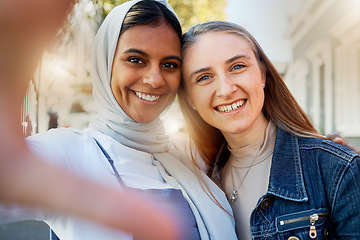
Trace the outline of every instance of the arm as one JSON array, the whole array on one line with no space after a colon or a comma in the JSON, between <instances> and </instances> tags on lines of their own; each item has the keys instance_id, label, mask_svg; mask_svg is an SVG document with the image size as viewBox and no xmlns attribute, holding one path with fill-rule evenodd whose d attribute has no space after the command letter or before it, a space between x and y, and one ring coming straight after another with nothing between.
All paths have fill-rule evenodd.
<instances>
[{"instance_id":1,"label":"arm","mask_svg":"<svg viewBox=\"0 0 360 240\"><path fill-rule=\"evenodd\" d=\"M360 187L359 183L360 179L360 157L355 157L346 167L344 166L340 169L344 169L338 172L342 177L334 179L331 189L333 190L332 196L329 201L331 209L331 219L332 225L334 229L334 234L336 235L336 239L360 239Z\"/></svg>"},{"instance_id":2,"label":"arm","mask_svg":"<svg viewBox=\"0 0 360 240\"><path fill-rule=\"evenodd\" d=\"M27 207L40 207L46 210L59 211L68 214L74 214L94 221L107 226L131 233L140 238L145 239L175 239L176 235L176 230L174 222L170 217L155 204L130 192L117 191L88 181L62 170L55 168L36 158L23 149L18 149L27 155L14 154L5 156L7 158L1 158L0 165L0 199L5 202L17 203Z\"/></svg>"},{"instance_id":3,"label":"arm","mask_svg":"<svg viewBox=\"0 0 360 240\"><path fill-rule=\"evenodd\" d=\"M136 196L132 193L117 191L94 183L49 165L42 160L32 155L25 142L20 125L20 111L27 87L37 63L41 56L44 49L55 36L75 0L25 0L12 0L10 1L0 1L0 120L0 201L20 204L27 207L40 207L45 210L57 211L69 214L74 214L89 219L106 226L132 233L136 236L145 239L176 239L176 230L174 220L169 218L167 214L154 204Z\"/></svg>"}]
</instances>

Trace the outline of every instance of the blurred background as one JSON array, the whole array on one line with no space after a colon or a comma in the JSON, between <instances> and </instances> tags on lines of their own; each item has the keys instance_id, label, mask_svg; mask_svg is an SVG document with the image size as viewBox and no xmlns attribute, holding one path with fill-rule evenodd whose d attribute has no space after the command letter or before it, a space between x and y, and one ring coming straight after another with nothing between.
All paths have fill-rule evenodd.
<instances>
[{"instance_id":1,"label":"blurred background","mask_svg":"<svg viewBox=\"0 0 360 240\"><path fill-rule=\"evenodd\" d=\"M253 34L285 80L288 86L306 112L310 115L317 129L323 134L337 132L354 144L360 147L360 0L250 0L168 0L178 14L184 30L197 23L213 20L228 20L243 26ZM44 55L30 83L22 111L22 128L25 136L45 131L51 128L62 127L73 127L82 129L86 127L95 111L93 102L90 69L90 50L92 41L99 26L106 15L113 7L126 1L114 0L79 0L65 27L59 34L58 40ZM37 239L49 239L49 228L43 223L28 222L0 225L0 239ZM175 137L182 136L186 129L178 106L176 102L162 116L169 134Z\"/></svg>"}]
</instances>

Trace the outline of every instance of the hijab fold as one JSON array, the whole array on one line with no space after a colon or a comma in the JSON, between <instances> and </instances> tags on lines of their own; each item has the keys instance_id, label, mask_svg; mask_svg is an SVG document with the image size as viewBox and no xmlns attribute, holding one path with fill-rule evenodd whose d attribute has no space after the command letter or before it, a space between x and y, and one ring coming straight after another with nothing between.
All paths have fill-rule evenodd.
<instances>
[{"instance_id":1,"label":"hijab fold","mask_svg":"<svg viewBox=\"0 0 360 240\"><path fill-rule=\"evenodd\" d=\"M124 145L142 151L153 153L164 152L168 150L168 137L165 133L163 124L159 117L149 123L139 123L130 118L126 114L117 102L112 92L110 84L113 62L119 36L123 21L127 13L132 6L142 0L132 0L116 7L109 13L100 27L94 40L92 51L92 66L93 94L95 101L97 113L90 123L90 127L95 129L113 138ZM166 0L156 0L166 6L176 16L174 11Z\"/></svg>"}]
</instances>

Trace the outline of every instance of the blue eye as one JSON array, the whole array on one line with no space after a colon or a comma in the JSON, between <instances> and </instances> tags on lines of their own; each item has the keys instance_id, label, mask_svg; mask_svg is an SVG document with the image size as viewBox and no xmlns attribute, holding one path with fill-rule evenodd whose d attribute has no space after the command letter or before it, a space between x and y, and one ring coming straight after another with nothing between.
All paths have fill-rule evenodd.
<instances>
[{"instance_id":1,"label":"blue eye","mask_svg":"<svg viewBox=\"0 0 360 240\"><path fill-rule=\"evenodd\" d=\"M232 69L233 70L239 70L245 67L245 65L237 64L238 65L234 65Z\"/></svg>"},{"instance_id":2,"label":"blue eye","mask_svg":"<svg viewBox=\"0 0 360 240\"><path fill-rule=\"evenodd\" d=\"M238 64L234 66L233 69L234 70L239 70L245 67L244 65Z\"/></svg>"},{"instance_id":3,"label":"blue eye","mask_svg":"<svg viewBox=\"0 0 360 240\"><path fill-rule=\"evenodd\" d=\"M204 76L200 76L197 80L197 82L200 82L205 81L211 78L209 77L211 76L206 75L202 75Z\"/></svg>"}]
</instances>

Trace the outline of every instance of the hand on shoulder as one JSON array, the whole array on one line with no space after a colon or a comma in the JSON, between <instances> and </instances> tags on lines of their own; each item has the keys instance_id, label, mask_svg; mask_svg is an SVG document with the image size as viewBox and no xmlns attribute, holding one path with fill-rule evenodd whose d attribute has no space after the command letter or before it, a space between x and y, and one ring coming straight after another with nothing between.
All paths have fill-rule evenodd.
<instances>
[{"instance_id":1,"label":"hand on shoulder","mask_svg":"<svg viewBox=\"0 0 360 240\"><path fill-rule=\"evenodd\" d=\"M334 133L331 133L327 134L326 138L334 142L342 145L360 154L360 147L358 147L350 143L344 138L338 134Z\"/></svg>"}]
</instances>

